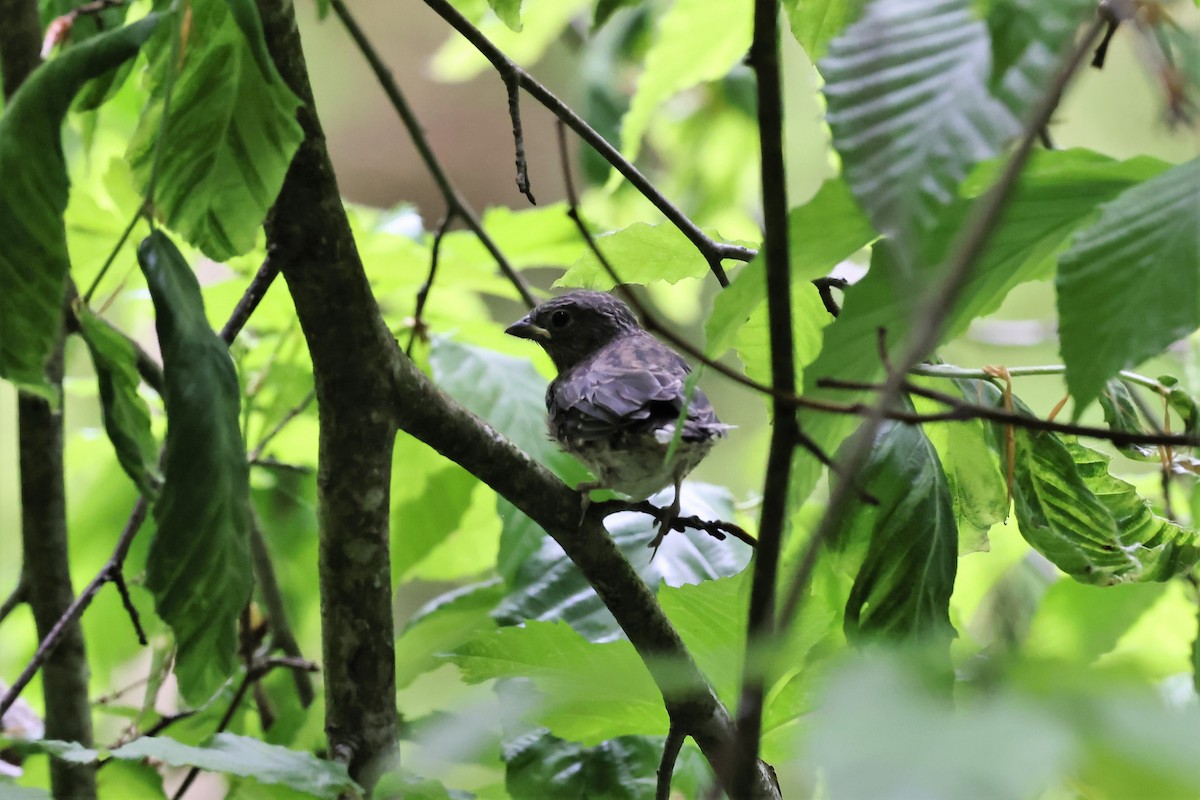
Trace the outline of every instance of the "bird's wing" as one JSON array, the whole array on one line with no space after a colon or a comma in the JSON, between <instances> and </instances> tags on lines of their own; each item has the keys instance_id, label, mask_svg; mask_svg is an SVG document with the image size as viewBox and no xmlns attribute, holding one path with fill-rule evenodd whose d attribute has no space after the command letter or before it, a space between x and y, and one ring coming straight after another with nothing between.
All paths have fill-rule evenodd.
<instances>
[{"instance_id":1,"label":"bird's wing","mask_svg":"<svg viewBox=\"0 0 1200 800\"><path fill-rule=\"evenodd\" d=\"M623 431L653 431L677 420L686 400L686 381L690 368L677 354L647 334L639 333L617 340L563 374L550 385L547 397L551 429L555 436L588 439L607 437ZM691 396L683 434L685 439L707 438L722 430L710 403L701 390L695 389Z\"/></svg>"}]
</instances>

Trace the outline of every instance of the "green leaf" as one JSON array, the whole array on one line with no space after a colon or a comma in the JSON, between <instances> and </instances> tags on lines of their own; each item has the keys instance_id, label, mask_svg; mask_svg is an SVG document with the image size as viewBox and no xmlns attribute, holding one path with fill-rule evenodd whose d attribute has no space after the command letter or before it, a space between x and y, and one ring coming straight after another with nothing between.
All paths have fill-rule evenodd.
<instances>
[{"instance_id":1,"label":"green leaf","mask_svg":"<svg viewBox=\"0 0 1200 800\"><path fill-rule=\"evenodd\" d=\"M537 528L537 551L525 558L510 581L511 593L496 609L495 617L502 624L515 624L524 620L565 621L581 634L595 642L611 639L620 633L613 617L573 563L564 557L561 547ZM604 523L615 543L649 586L656 589L664 582L670 585L695 583L736 574L746 566L750 556L749 547L730 538L720 541L692 529L667 535L653 561L647 545L654 535L653 521L648 516L632 512L622 512L608 517ZM681 496L681 515L728 520L733 517L732 498L724 488L685 481ZM659 506L669 503L673 489L669 488L649 499Z\"/></svg>"},{"instance_id":2,"label":"green leaf","mask_svg":"<svg viewBox=\"0 0 1200 800\"><path fill-rule=\"evenodd\" d=\"M0 250L0 377L52 399L43 371L62 323L62 301L69 264L63 216L67 206L69 185L59 129L74 96L89 79L107 72L135 56L161 19L155 14L136 23L95 37L37 68L5 107L0 125L0 239L4 243Z\"/></svg>"},{"instance_id":3,"label":"green leaf","mask_svg":"<svg viewBox=\"0 0 1200 800\"><path fill-rule=\"evenodd\" d=\"M48 740L28 743L34 749L51 754L73 763L91 763L101 756L128 761L151 759L172 767L197 767L203 770L251 778L264 784L279 784L321 798L333 800L342 792L358 792L362 790L349 777L343 765L320 759L310 754L267 743L255 738L218 732L206 746L186 745L166 736L144 736L115 749L106 751L85 748L77 743Z\"/></svg>"},{"instance_id":4,"label":"green leaf","mask_svg":"<svg viewBox=\"0 0 1200 800\"><path fill-rule=\"evenodd\" d=\"M456 4L470 20L476 23L480 32L515 63L528 67L539 60L548 48L584 7L590 8L592 0L523 0L522 29L518 34L498 18L479 20L475 11L486 12L487 4L481 0L468 3L463 0L456 0ZM472 44L462 37L454 35L435 54L431 63L432 72L437 79L448 81L465 81L492 67Z\"/></svg>"},{"instance_id":5,"label":"green leaf","mask_svg":"<svg viewBox=\"0 0 1200 800\"><path fill-rule=\"evenodd\" d=\"M961 334L972 319L995 310L1015 285L1050 274L1053 256L1073 230L1084 223L1099 203L1167 167L1161 160L1142 158L1121 162L1084 150L1036 152L1022 176L991 241L973 269L954 308L948 312L943 342ZM805 369L805 395L848 403L865 399L865 394L816 388L818 378L832 376L847 380L875 381L883 374L876 343L878 329L887 330L889 351L897 353L911 326L921 295L921 285L896 286L889 276L897 270L887 242L878 242L872 250L872 266L866 277L847 290L841 315L824 330L824 344L817 360ZM963 187L967 197L945 212L938 227L930 233L924 248L929 254L920 276L935 281L936 269L967 216L972 198L985 191L999 163L982 165ZM854 419L802 413L802 419L811 420L804 428L829 452L854 428ZM797 462L798 494L807 495L822 470L812 458L803 457Z\"/></svg>"},{"instance_id":6,"label":"green leaf","mask_svg":"<svg viewBox=\"0 0 1200 800\"><path fill-rule=\"evenodd\" d=\"M866 541L865 555L859 567L846 605L845 628L848 637L870 634L905 637L953 635L948 612L957 564L957 534L950 492L937 453L920 427L890 422L879 431L870 460L860 475L861 485L878 499L878 505L859 504L845 527L841 547L859 550Z\"/></svg>"},{"instance_id":7,"label":"green leaf","mask_svg":"<svg viewBox=\"0 0 1200 800\"><path fill-rule=\"evenodd\" d=\"M745 55L752 41L753 0L725 0L717 10L709 0L676 0L661 18L657 36L646 54L645 66L629 109L623 119L621 129L621 150L631 161L637 158L643 137L652 118L662 113L664 103L683 90L724 77Z\"/></svg>"},{"instance_id":8,"label":"green leaf","mask_svg":"<svg viewBox=\"0 0 1200 800\"><path fill-rule=\"evenodd\" d=\"M1106 585L1130 581L1162 581L1191 568L1200 558L1195 532L1155 515L1147 501L1138 495L1133 486L1108 473L1109 457L1053 434L1017 429L1014 497L1018 526L1024 538L1063 571L1084 583Z\"/></svg>"},{"instance_id":9,"label":"green leaf","mask_svg":"<svg viewBox=\"0 0 1200 800\"><path fill-rule=\"evenodd\" d=\"M1112 430L1133 433L1145 433L1146 429L1141 420L1139 410L1130 390L1122 380L1114 379L1106 382L1105 387L1099 398L1105 421ZM1135 444L1117 445L1118 449L1129 458L1146 461L1159 461L1161 457L1157 448Z\"/></svg>"},{"instance_id":10,"label":"green leaf","mask_svg":"<svg viewBox=\"0 0 1200 800\"><path fill-rule=\"evenodd\" d=\"M700 278L710 270L708 263L696 248L676 226L666 223L654 225L639 222L616 232L596 237L596 244L623 283L645 284L655 281L665 281L672 284L687 278ZM609 290L616 285L594 253L588 251L577 261L553 285L598 290Z\"/></svg>"},{"instance_id":11,"label":"green leaf","mask_svg":"<svg viewBox=\"0 0 1200 800\"><path fill-rule=\"evenodd\" d=\"M249 473L239 425L239 389L233 365L223 341L208 327L198 282L175 246L158 230L143 241L137 254L154 303L165 378L164 399L168 417L163 489L152 510L158 528L147 558L146 585L154 595L158 614L174 631L177 647L175 670L183 696L195 706L209 698L237 668L237 619L249 599L253 581L249 553Z\"/></svg>"},{"instance_id":12,"label":"green leaf","mask_svg":"<svg viewBox=\"0 0 1200 800\"><path fill-rule=\"evenodd\" d=\"M495 630L496 626L491 617L492 611L503 595L503 587L499 580L492 581L456 589L431 601L413 615L396 641L397 666L397 689L405 689L420 675L432 670L444 663L438 656L454 649L483 633Z\"/></svg>"},{"instance_id":13,"label":"green leaf","mask_svg":"<svg viewBox=\"0 0 1200 800\"><path fill-rule=\"evenodd\" d=\"M612 16L618 9L636 7L642 4L645 0L598 0L594 14L592 27L593 33L599 30Z\"/></svg>"},{"instance_id":14,"label":"green leaf","mask_svg":"<svg viewBox=\"0 0 1200 800\"><path fill-rule=\"evenodd\" d=\"M1096 11L1093 0L995 0L988 9L986 23L990 32L993 52L991 86L992 92L1019 117L1043 96L1053 75L1060 65L1064 46L1071 40L1081 23Z\"/></svg>"},{"instance_id":15,"label":"green leaf","mask_svg":"<svg viewBox=\"0 0 1200 800\"><path fill-rule=\"evenodd\" d=\"M783 6L787 13L793 35L805 50L811 60L815 61L823 56L830 41L859 16L866 0L783 0Z\"/></svg>"},{"instance_id":16,"label":"green leaf","mask_svg":"<svg viewBox=\"0 0 1200 800\"><path fill-rule=\"evenodd\" d=\"M830 44L829 54L820 64L834 146L841 155L846 182L878 230L895 240L899 248L901 276L910 278L922 233L934 224L939 208L954 199L954 190L972 166L995 155L1020 128L1017 118L987 91L991 55L987 28L973 15L971 0L934 0L930 2L889 2L878 0L867 5L861 18Z\"/></svg>"},{"instance_id":17,"label":"green leaf","mask_svg":"<svg viewBox=\"0 0 1200 800\"><path fill-rule=\"evenodd\" d=\"M137 391L141 380L137 368L137 356L132 342L81 303L76 310L82 334L90 353L96 371L105 428L122 467L146 498L151 499L155 496L160 478L158 474L158 447L151 430L150 411Z\"/></svg>"},{"instance_id":18,"label":"green leaf","mask_svg":"<svg viewBox=\"0 0 1200 800\"><path fill-rule=\"evenodd\" d=\"M655 769L662 755L662 741L647 737L629 736L612 739L589 748L554 737L542 727L523 732L505 741L502 754L507 766L505 788L513 800L544 800L548 798L603 798L607 800L644 800L654 795ZM694 751L687 747L680 755L673 787L679 790L679 785L703 769L691 755ZM692 778L693 791L683 796L698 797L703 785Z\"/></svg>"},{"instance_id":19,"label":"green leaf","mask_svg":"<svg viewBox=\"0 0 1200 800\"><path fill-rule=\"evenodd\" d=\"M661 695L641 659L627 640L600 643L590 642L565 624L528 621L523 627L507 627L479 637L455 649L450 658L459 668L469 684L497 678L529 677L545 697L533 715L557 735L591 746L616 736L631 734L663 735L667 732L668 721Z\"/></svg>"},{"instance_id":20,"label":"green leaf","mask_svg":"<svg viewBox=\"0 0 1200 800\"><path fill-rule=\"evenodd\" d=\"M825 182L810 201L789 211L790 273L794 282L814 279L828 274L842 261L872 242L877 236L843 180L835 178ZM752 311L766 303L765 272L757 258L739 272L730 287L715 296L712 313L706 322L706 354L717 358L733 345L735 334L750 318ZM821 312L812 319L821 327L830 320L822 305ZM811 355L801 361L799 367L811 360ZM806 309L809 305L806 299L803 303Z\"/></svg>"},{"instance_id":21,"label":"green leaf","mask_svg":"<svg viewBox=\"0 0 1200 800\"><path fill-rule=\"evenodd\" d=\"M521 16L521 0L487 0L490 6L500 20L514 32L520 32L522 29Z\"/></svg>"},{"instance_id":22,"label":"green leaf","mask_svg":"<svg viewBox=\"0 0 1200 800\"><path fill-rule=\"evenodd\" d=\"M1166 586L1159 584L1129 584L1107 587L1085 585L1075 581L1059 580L1048 588L1033 618L1022 652L1035 659L1056 659L1081 664L1089 664L1112 650L1124 634L1153 606L1164 596Z\"/></svg>"},{"instance_id":23,"label":"green leaf","mask_svg":"<svg viewBox=\"0 0 1200 800\"><path fill-rule=\"evenodd\" d=\"M1061 346L1068 388L1075 401L1075 417L1101 392L1106 379L1163 351L1168 345L1194 331L1200 322L1200 161L1195 158L1127 191L1105 206L1095 224L1081 232L1059 262L1057 288Z\"/></svg>"},{"instance_id":24,"label":"green leaf","mask_svg":"<svg viewBox=\"0 0 1200 800\"><path fill-rule=\"evenodd\" d=\"M220 262L251 250L267 212L274 201L303 134L295 115L301 101L285 85L269 60L265 61L261 31L250 41L239 26L258 30L249 15L256 12L237 3L232 7L224 0L196 0L189 4L192 31L182 52L182 67L174 81L169 118L163 123L167 70L176 68L169 39L174 30L154 40L157 50L152 60L153 100L143 113L129 146L128 156L136 179L144 192L149 186L157 159L161 158L153 197L156 215L209 257Z\"/></svg>"},{"instance_id":25,"label":"green leaf","mask_svg":"<svg viewBox=\"0 0 1200 800\"><path fill-rule=\"evenodd\" d=\"M822 342L822 331L833 319L824 306L816 287L807 282L792 283L791 295L794 360L796 364L797 381L802 379L803 366L812 362L820 351ZM745 368L745 375L763 384L771 384L771 347L768 310L764 292L761 302L738 331L736 337L736 351Z\"/></svg>"}]
</instances>

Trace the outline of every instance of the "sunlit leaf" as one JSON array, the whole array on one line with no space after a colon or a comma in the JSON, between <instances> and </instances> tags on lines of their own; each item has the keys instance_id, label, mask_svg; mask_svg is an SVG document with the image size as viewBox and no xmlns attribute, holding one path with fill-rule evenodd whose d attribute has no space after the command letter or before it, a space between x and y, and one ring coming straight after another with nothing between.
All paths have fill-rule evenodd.
<instances>
[{"instance_id":1,"label":"sunlit leaf","mask_svg":"<svg viewBox=\"0 0 1200 800\"><path fill-rule=\"evenodd\" d=\"M163 489L152 510L158 529L147 558L146 585L154 594L157 612L173 629L178 648L175 669L184 698L195 705L204 701L237 669L237 619L249 599L253 580L249 554L249 475L239 424L240 393L234 368L224 343L208 325L197 279L166 235L157 230L139 246L139 260L153 299L165 378L164 399L168 417Z\"/></svg>"},{"instance_id":2,"label":"sunlit leaf","mask_svg":"<svg viewBox=\"0 0 1200 800\"><path fill-rule=\"evenodd\" d=\"M727 0L716 7L708 0L676 0L661 18L657 35L645 57L645 65L629 110L623 118L621 129L621 151L632 161L640 151L641 141L653 116L662 113L663 104L680 91L723 77L745 56L752 40L753 3L749 0Z\"/></svg>"},{"instance_id":3,"label":"sunlit leaf","mask_svg":"<svg viewBox=\"0 0 1200 800\"><path fill-rule=\"evenodd\" d=\"M151 430L149 409L137 391L141 380L137 367L137 356L131 341L83 305L76 309L82 335L87 344L97 375L105 428L122 467L144 495L150 498L155 494L159 480L157 467L158 447Z\"/></svg>"},{"instance_id":4,"label":"sunlit leaf","mask_svg":"<svg viewBox=\"0 0 1200 800\"><path fill-rule=\"evenodd\" d=\"M479 637L455 649L450 659L459 667L466 681L473 683L500 677L529 677L544 697L543 704L533 714L558 736L592 746L612 737L629 734L666 734L668 722L661 695L633 646L626 639L604 643L589 642L567 625L529 621L523 627L506 627Z\"/></svg>"},{"instance_id":5,"label":"sunlit leaf","mask_svg":"<svg viewBox=\"0 0 1200 800\"><path fill-rule=\"evenodd\" d=\"M1081 232L1060 260L1057 282L1061 345L1068 387L1075 402L1076 417L1101 392L1105 381L1121 369L1132 367L1164 350L1170 343L1191 333L1200 323L1200 174L1200 158L1174 168L1124 193L1107 205L1094 225Z\"/></svg>"},{"instance_id":6,"label":"sunlit leaf","mask_svg":"<svg viewBox=\"0 0 1200 800\"><path fill-rule=\"evenodd\" d=\"M303 134L295 117L300 101L283 82L269 60L264 62L262 39L248 40L244 32L256 27L244 2L234 3L235 15L226 0L196 0L189 4L189 34L177 66L169 39L175 32L164 28L166 35L156 38L152 69L154 94L129 145L129 158L141 190L147 190L158 163L154 197L155 214L193 245L215 260L225 260L253 249L259 228L275 199ZM163 123L167 70L180 69L173 86L169 119Z\"/></svg>"},{"instance_id":7,"label":"sunlit leaf","mask_svg":"<svg viewBox=\"0 0 1200 800\"><path fill-rule=\"evenodd\" d=\"M783 5L787 13L792 33L811 59L815 61L823 56L830 41L848 24L856 19L867 0L784 0Z\"/></svg>"},{"instance_id":8,"label":"sunlit leaf","mask_svg":"<svg viewBox=\"0 0 1200 800\"><path fill-rule=\"evenodd\" d=\"M698 278L706 274L710 268L706 260L680 229L669 223L654 225L639 222L621 230L595 238L596 244L623 283L646 284L656 280L674 283L686 278ZM564 275L556 281L555 285L597 290L609 290L616 284L594 254L589 251L576 261Z\"/></svg>"},{"instance_id":9,"label":"sunlit leaf","mask_svg":"<svg viewBox=\"0 0 1200 800\"><path fill-rule=\"evenodd\" d=\"M134 24L108 32L69 49L34 72L7 104L0 120L0 273L0 376L26 389L48 393L43 369L62 323L62 301L69 264L63 216L67 206L69 186L60 135L61 123L75 95L89 79L107 72L136 55L161 20L154 14Z\"/></svg>"}]
</instances>

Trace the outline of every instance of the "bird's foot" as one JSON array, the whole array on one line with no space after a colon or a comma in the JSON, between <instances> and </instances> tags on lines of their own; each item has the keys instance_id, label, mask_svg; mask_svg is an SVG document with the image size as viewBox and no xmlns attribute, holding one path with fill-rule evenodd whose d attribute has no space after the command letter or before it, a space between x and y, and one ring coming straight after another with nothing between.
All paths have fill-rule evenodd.
<instances>
[{"instance_id":1,"label":"bird's foot","mask_svg":"<svg viewBox=\"0 0 1200 800\"><path fill-rule=\"evenodd\" d=\"M658 510L657 517L657 528L655 536L647 546L652 549L651 562L653 560L665 536L675 527L679 519L680 503L678 489L670 506ZM681 531L683 526L679 526Z\"/></svg>"}]
</instances>

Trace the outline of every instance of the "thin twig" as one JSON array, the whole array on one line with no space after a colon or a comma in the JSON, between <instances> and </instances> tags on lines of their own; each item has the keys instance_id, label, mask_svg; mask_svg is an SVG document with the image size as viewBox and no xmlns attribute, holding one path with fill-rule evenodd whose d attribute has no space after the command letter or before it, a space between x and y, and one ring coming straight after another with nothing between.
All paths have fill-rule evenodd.
<instances>
[{"instance_id":1,"label":"thin twig","mask_svg":"<svg viewBox=\"0 0 1200 800\"><path fill-rule=\"evenodd\" d=\"M686 738L686 732L682 730L672 723L665 740L663 753L657 773L655 800L669 800L671 792L671 782L676 761Z\"/></svg>"},{"instance_id":2,"label":"thin twig","mask_svg":"<svg viewBox=\"0 0 1200 800\"><path fill-rule=\"evenodd\" d=\"M792 315L787 192L783 143L783 107L779 49L779 0L756 0L750 62L756 75L765 261L772 387L792 395L795 391L795 364ZM773 420L749 602L744 662L748 663L773 633L778 565L787 517L791 469L795 447L804 441L794 409L782 399L773 400ZM765 687L763 671L746 667L743 672L736 722L737 733L732 752L733 797L748 797L763 768L759 756ZM842 480L853 486L852 476L844 473ZM808 233L819 237L819 230Z\"/></svg>"},{"instance_id":3,"label":"thin twig","mask_svg":"<svg viewBox=\"0 0 1200 800\"><path fill-rule=\"evenodd\" d=\"M423 318L423 312L439 266L440 251L443 239L451 223L459 213L458 209L450 208L446 213L439 224L434 236L431 247L430 268L426 279L417 292L412 326L408 343L405 350L406 354L411 356L415 341L419 338L425 339L427 328Z\"/></svg>"},{"instance_id":4,"label":"thin twig","mask_svg":"<svg viewBox=\"0 0 1200 800\"><path fill-rule=\"evenodd\" d=\"M844 472L833 484L825 513L807 544L788 590L778 625L784 628L793 617L809 584L818 553L841 526L852 495L852 478L869 459L875 437L888 413L905 390L906 376L936 345L944 328L947 314L953 309L974 264L989 242L1041 130L1048 124L1068 84L1108 22L1106 15L1098 14L1084 35L1067 54L1044 95L1030 114L1018 145L995 185L975 205L962 233L952 248L950 258L914 317L917 321L903 355L897 360L895 370L882 387L874 404L840 460Z\"/></svg>"},{"instance_id":5,"label":"thin twig","mask_svg":"<svg viewBox=\"0 0 1200 800\"><path fill-rule=\"evenodd\" d=\"M276 436L285 429L287 425L306 410L316 397L315 387L309 391L301 401L287 412L284 416L262 439L246 459L251 463L261 463L261 456L265 449Z\"/></svg>"},{"instance_id":6,"label":"thin twig","mask_svg":"<svg viewBox=\"0 0 1200 800\"><path fill-rule=\"evenodd\" d=\"M425 0L426 4L454 28L492 64L506 84L513 80L569 127L620 173L693 243L705 259L722 287L729 283L721 262L726 259L748 262L757 254L753 249L717 241L708 236L676 206L667 199L632 163L559 98L510 59L488 39L447 0Z\"/></svg>"},{"instance_id":7,"label":"thin twig","mask_svg":"<svg viewBox=\"0 0 1200 800\"><path fill-rule=\"evenodd\" d=\"M110 572L110 579L119 592L124 607L133 626L139 642L140 646L148 646L148 640L141 623L139 613L134 605L121 570L118 566Z\"/></svg>"},{"instance_id":8,"label":"thin twig","mask_svg":"<svg viewBox=\"0 0 1200 800\"><path fill-rule=\"evenodd\" d=\"M278 266L273 263L269 255L263 262L219 333L220 337L227 345L231 345L243 328L250 317L257 308L280 271Z\"/></svg>"},{"instance_id":9,"label":"thin twig","mask_svg":"<svg viewBox=\"0 0 1200 800\"><path fill-rule=\"evenodd\" d=\"M518 189L529 201L532 205L536 205L536 200L532 193L528 173L519 105L519 84L515 77L510 75L505 78L508 104L508 108L513 128L513 135L515 151L516 179Z\"/></svg>"},{"instance_id":10,"label":"thin twig","mask_svg":"<svg viewBox=\"0 0 1200 800\"><path fill-rule=\"evenodd\" d=\"M137 223L146 214L144 205L134 214L124 230L87 290L83 296L84 303L89 304L100 283L126 243Z\"/></svg>"},{"instance_id":11,"label":"thin twig","mask_svg":"<svg viewBox=\"0 0 1200 800\"><path fill-rule=\"evenodd\" d=\"M447 216L459 215L496 262L500 270L513 285L528 308L536 305L536 300L527 283L503 254L483 226L479 217L454 187L440 162L434 153L420 124L390 71L342 0L331 0L331 6L371 68L377 80L394 108L400 116L422 160L439 188L447 207Z\"/></svg>"},{"instance_id":12,"label":"thin twig","mask_svg":"<svg viewBox=\"0 0 1200 800\"><path fill-rule=\"evenodd\" d=\"M266 539L257 515L252 512L250 542L256 582L267 613L272 645L286 655L298 659L303 658L292 628ZM315 698L312 682L307 672L298 670L293 672L298 697L302 706L308 708Z\"/></svg>"},{"instance_id":13,"label":"thin twig","mask_svg":"<svg viewBox=\"0 0 1200 800\"><path fill-rule=\"evenodd\" d=\"M16 586L0 605L0 622L2 622L18 607L27 601L26 594L26 590L23 573L22 573Z\"/></svg>"}]
</instances>

